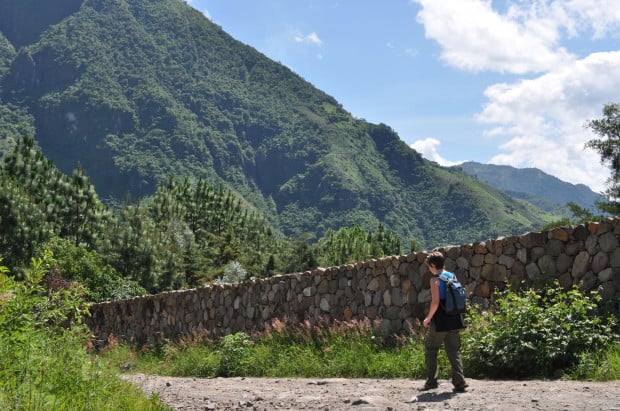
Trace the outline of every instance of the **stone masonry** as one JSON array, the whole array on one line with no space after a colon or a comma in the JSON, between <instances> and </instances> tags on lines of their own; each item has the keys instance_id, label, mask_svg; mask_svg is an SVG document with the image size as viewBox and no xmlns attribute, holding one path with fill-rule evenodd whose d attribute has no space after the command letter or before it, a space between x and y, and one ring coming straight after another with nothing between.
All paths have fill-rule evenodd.
<instances>
[{"instance_id":1,"label":"stone masonry","mask_svg":"<svg viewBox=\"0 0 620 411\"><path fill-rule=\"evenodd\" d=\"M220 336L242 331L249 332L266 330L275 318L286 323L308 321L312 324L331 321L370 320L379 334L408 332L425 314L430 302L429 273L424 262L428 252L416 252L408 255L391 257L244 282L236 284L213 284L198 288L95 304L90 308L91 316L85 320L99 341L106 341L110 336L138 343L158 344L166 340L193 339L204 336ZM562 287L578 286L583 290L598 290L604 299L620 297L620 218L509 237L505 237L469 244L439 248L446 256L446 269L455 273L467 290L472 303L487 308L497 290L504 290L508 284L535 286L549 280L557 280Z\"/></svg>"}]
</instances>

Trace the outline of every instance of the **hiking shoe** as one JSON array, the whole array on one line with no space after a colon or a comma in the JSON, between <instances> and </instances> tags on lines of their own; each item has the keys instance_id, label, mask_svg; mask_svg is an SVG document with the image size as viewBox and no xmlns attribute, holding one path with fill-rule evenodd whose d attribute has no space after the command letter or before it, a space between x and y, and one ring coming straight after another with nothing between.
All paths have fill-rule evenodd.
<instances>
[{"instance_id":1,"label":"hiking shoe","mask_svg":"<svg viewBox=\"0 0 620 411\"><path fill-rule=\"evenodd\" d=\"M457 393L461 393L466 392L467 387L468 389L468 383L467 385L466 383L461 385L455 386L454 385L453 392Z\"/></svg>"},{"instance_id":2,"label":"hiking shoe","mask_svg":"<svg viewBox=\"0 0 620 411\"><path fill-rule=\"evenodd\" d=\"M419 388L419 391L425 391L433 389L438 388L438 384L436 380L427 380L423 387Z\"/></svg>"}]
</instances>

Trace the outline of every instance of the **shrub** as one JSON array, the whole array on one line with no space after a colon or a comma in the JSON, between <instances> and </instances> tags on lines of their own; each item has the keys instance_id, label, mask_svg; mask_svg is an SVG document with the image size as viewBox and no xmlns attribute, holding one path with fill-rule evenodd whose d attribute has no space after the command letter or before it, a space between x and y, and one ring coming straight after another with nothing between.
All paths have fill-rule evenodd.
<instances>
[{"instance_id":1,"label":"shrub","mask_svg":"<svg viewBox=\"0 0 620 411\"><path fill-rule=\"evenodd\" d=\"M250 336L243 332L239 332L234 334L225 336L219 341L220 347L219 351L221 355L220 363L220 367L218 371L219 375L226 377L239 376L243 376L246 368L246 363L251 362L251 356L248 355L250 349L254 344Z\"/></svg>"},{"instance_id":2,"label":"shrub","mask_svg":"<svg viewBox=\"0 0 620 411\"><path fill-rule=\"evenodd\" d=\"M146 290L140 286L134 281L124 277L111 266L104 263L101 257L94 251L77 246L65 239L54 238L45 246L53 255L53 261L56 273L63 278L82 283L88 290L88 299L96 302L127 298L146 294Z\"/></svg>"},{"instance_id":3,"label":"shrub","mask_svg":"<svg viewBox=\"0 0 620 411\"><path fill-rule=\"evenodd\" d=\"M604 319L596 315L597 303L601 297L587 295L575 288L565 291L556 283L552 286L538 291L531 289L518 294L510 289L499 299L495 308L482 314L473 308L468 312L470 325L465 334L463 352L464 365L468 373L473 376L498 378L529 377L548 377L554 375L555 370L562 370L575 364L582 353L603 349L616 338L612 332L613 322L612 318Z\"/></svg>"},{"instance_id":4,"label":"shrub","mask_svg":"<svg viewBox=\"0 0 620 411\"><path fill-rule=\"evenodd\" d=\"M599 302L599 312L601 317L606 318L613 318L617 319L620 318L620 297L617 296L612 298L603 300ZM615 333L620 333L620 321L616 321L613 325L613 329Z\"/></svg>"},{"instance_id":5,"label":"shrub","mask_svg":"<svg viewBox=\"0 0 620 411\"><path fill-rule=\"evenodd\" d=\"M247 271L242 266L238 261L231 261L224 269L224 274L214 282L222 284L225 283L237 283L252 279Z\"/></svg>"}]
</instances>

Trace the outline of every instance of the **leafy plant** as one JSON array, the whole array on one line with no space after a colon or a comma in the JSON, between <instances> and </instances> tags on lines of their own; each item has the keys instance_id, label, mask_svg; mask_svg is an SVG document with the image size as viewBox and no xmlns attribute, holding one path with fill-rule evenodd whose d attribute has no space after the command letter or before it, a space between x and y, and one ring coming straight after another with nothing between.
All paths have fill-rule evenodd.
<instances>
[{"instance_id":1,"label":"leafy plant","mask_svg":"<svg viewBox=\"0 0 620 411\"><path fill-rule=\"evenodd\" d=\"M487 312L478 312L475 307L469 310L469 327L466 333L463 354L465 368L470 375L497 378L530 377L548 377L554 375L554 371L567 369L574 365L583 353L604 349L618 337L611 332L614 321L610 318L602 318L596 315L597 302L601 297L586 295L577 288L564 291L557 283L553 286L540 290L529 289L519 293L509 289L498 299L495 307Z\"/></svg>"},{"instance_id":2,"label":"leafy plant","mask_svg":"<svg viewBox=\"0 0 620 411\"><path fill-rule=\"evenodd\" d=\"M53 268L48 275L53 274L61 278L83 284L87 289L87 299L96 302L127 298L146 294L146 290L133 281L125 277L109 265L105 264L97 252L76 246L67 240L55 237L45 245L45 249L50 251L53 256Z\"/></svg>"},{"instance_id":3,"label":"leafy plant","mask_svg":"<svg viewBox=\"0 0 620 411\"><path fill-rule=\"evenodd\" d=\"M236 283L245 281L250 279L248 273L241 265L238 261L233 261L225 267L224 271L224 275L216 280L216 282L221 283Z\"/></svg>"},{"instance_id":4,"label":"leafy plant","mask_svg":"<svg viewBox=\"0 0 620 411\"><path fill-rule=\"evenodd\" d=\"M605 193L608 201L597 204L598 208L605 212L616 215L620 210L620 141L618 132L620 128L620 104L616 103L606 104L603 108L603 118L591 120L585 126L591 130L601 138L588 140L586 147L593 149L599 153L602 164L606 165L610 170L611 174L607 181L607 189Z\"/></svg>"},{"instance_id":5,"label":"leafy plant","mask_svg":"<svg viewBox=\"0 0 620 411\"><path fill-rule=\"evenodd\" d=\"M247 363L253 361L249 353L251 347L254 343L247 333L239 332L234 334L224 336L220 341L218 350L221 354L220 365L218 370L218 374L225 377L239 376L243 376L247 368Z\"/></svg>"}]
</instances>

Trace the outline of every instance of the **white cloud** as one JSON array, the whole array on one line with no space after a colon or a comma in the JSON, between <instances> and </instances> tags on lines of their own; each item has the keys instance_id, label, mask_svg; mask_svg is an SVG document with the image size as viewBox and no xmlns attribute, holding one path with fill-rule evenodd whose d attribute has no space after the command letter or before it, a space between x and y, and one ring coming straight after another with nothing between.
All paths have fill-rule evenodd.
<instances>
[{"instance_id":1,"label":"white cloud","mask_svg":"<svg viewBox=\"0 0 620 411\"><path fill-rule=\"evenodd\" d=\"M523 0L505 1L505 10L502 14L494 9L491 0L410 0L422 6L416 20L425 26L426 36L438 42L442 48L441 58L452 66L465 70L477 71L488 70L521 74L532 72L543 72L569 62L576 57L561 44L564 37L573 38L581 35L599 39L609 34L615 34L620 26L620 2L616 0L549 0L529 1Z\"/></svg>"},{"instance_id":2,"label":"white cloud","mask_svg":"<svg viewBox=\"0 0 620 411\"><path fill-rule=\"evenodd\" d=\"M441 46L443 50L441 55L443 60L459 69L475 71L488 70L516 73L538 72L550 69L571 60L573 56L559 45L559 23L549 18L534 16L522 22L524 10L510 6L505 14L500 14L493 10L491 2L483 0L416 0L422 7L417 16L417 21L425 26L426 37L436 40Z\"/></svg>"},{"instance_id":3,"label":"white cloud","mask_svg":"<svg viewBox=\"0 0 620 411\"><path fill-rule=\"evenodd\" d=\"M600 38L613 33L620 27L620 3L616 0L579 0L561 1L557 0L552 2L555 15L563 23L564 27L568 30L570 35L575 35L577 31L591 30L594 38ZM563 15L564 19L560 19Z\"/></svg>"},{"instance_id":4,"label":"white cloud","mask_svg":"<svg viewBox=\"0 0 620 411\"><path fill-rule=\"evenodd\" d=\"M320 46L323 42L322 41L319 37L316 32L312 32L312 33L306 35L300 34L296 34L294 38L296 42L301 43L308 43L314 45Z\"/></svg>"},{"instance_id":5,"label":"white cloud","mask_svg":"<svg viewBox=\"0 0 620 411\"><path fill-rule=\"evenodd\" d=\"M594 54L534 79L520 81L510 84L496 84L486 89L485 94L489 101L477 118L481 121L496 126L487 132L488 137L508 139L499 148L505 152L492 158L490 163L537 167L568 182L586 184L599 191L603 190L609 171L601 165L598 153L584 148L586 141L597 137L583 126L589 120L602 117L602 105L618 100L617 91L620 87L620 52L594 53Z\"/></svg>"},{"instance_id":6,"label":"white cloud","mask_svg":"<svg viewBox=\"0 0 620 411\"><path fill-rule=\"evenodd\" d=\"M441 143L440 141L434 138L425 138L425 139L416 141L409 146L417 151L425 158L429 160L434 161L443 166L451 166L456 165L462 163L462 161L455 161L457 162L450 161L444 158L438 153L437 148Z\"/></svg>"}]
</instances>

